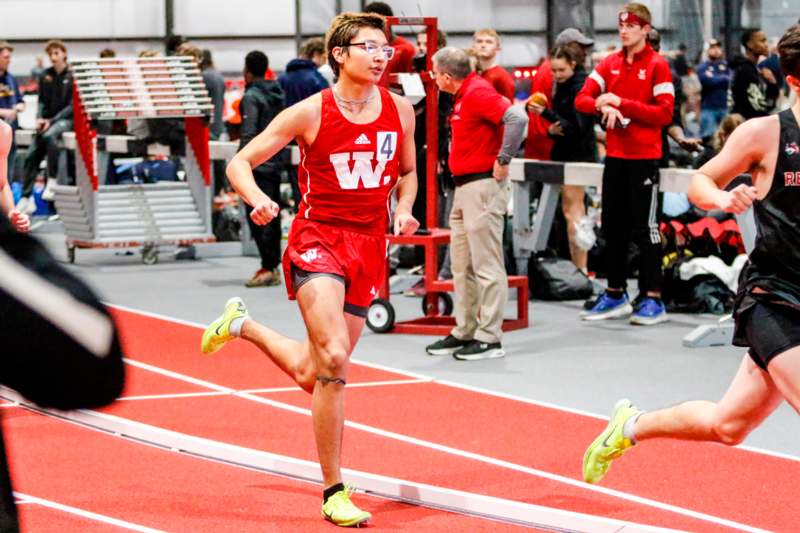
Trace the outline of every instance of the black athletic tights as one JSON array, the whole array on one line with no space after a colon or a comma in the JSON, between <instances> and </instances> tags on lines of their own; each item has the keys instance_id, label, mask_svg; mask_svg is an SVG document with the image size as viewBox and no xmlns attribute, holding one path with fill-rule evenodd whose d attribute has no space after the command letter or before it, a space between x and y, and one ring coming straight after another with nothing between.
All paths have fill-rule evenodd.
<instances>
[{"instance_id":1,"label":"black athletic tights","mask_svg":"<svg viewBox=\"0 0 800 533\"><path fill-rule=\"evenodd\" d=\"M606 244L605 252L608 282L608 287L622 289L627 287L627 266L629 242L633 240L638 246L640 251L639 278L640 294L649 291L660 291L662 275L661 264L661 242L658 227L658 217L660 212L658 160L630 160L606 157L602 183L602 231Z\"/></svg>"}]
</instances>

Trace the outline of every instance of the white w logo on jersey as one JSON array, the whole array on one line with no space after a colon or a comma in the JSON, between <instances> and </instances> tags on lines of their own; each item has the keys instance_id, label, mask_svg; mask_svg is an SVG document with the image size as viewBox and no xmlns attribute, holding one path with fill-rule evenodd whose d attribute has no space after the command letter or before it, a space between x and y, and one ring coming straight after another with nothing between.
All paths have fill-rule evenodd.
<instances>
[{"instance_id":1,"label":"white w logo on jersey","mask_svg":"<svg viewBox=\"0 0 800 533\"><path fill-rule=\"evenodd\" d=\"M382 176L387 161L377 161L374 169L372 164L374 156L374 152L345 152L345 153L330 154L330 160L334 167L339 182L342 189L350 190L358 188L360 182L362 182L364 188L376 188L381 186L381 181L383 178L383 185L388 184L390 180L390 176ZM354 163L351 171L350 165L351 155Z\"/></svg>"}]
</instances>

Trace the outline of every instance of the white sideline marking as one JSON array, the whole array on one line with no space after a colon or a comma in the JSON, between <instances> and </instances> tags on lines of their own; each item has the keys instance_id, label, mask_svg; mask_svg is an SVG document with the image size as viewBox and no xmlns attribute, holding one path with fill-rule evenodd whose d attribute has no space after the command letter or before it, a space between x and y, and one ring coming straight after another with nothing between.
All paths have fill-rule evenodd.
<instances>
[{"instance_id":1,"label":"white sideline marking","mask_svg":"<svg viewBox=\"0 0 800 533\"><path fill-rule=\"evenodd\" d=\"M351 363L371 368L408 376L408 377L479 393L487 395L517 401L528 404L584 416L601 420L609 420L609 416L532 399L510 394L458 383L446 380L440 380L433 377L362 360L351 358ZM107 306L149 317L197 328L204 330L206 325L133 308L121 305L106 303ZM783 453L745 445L738 445L734 447L749 452L800 462L800 456Z\"/></svg>"},{"instance_id":2,"label":"white sideline marking","mask_svg":"<svg viewBox=\"0 0 800 533\"><path fill-rule=\"evenodd\" d=\"M218 391L212 392L203 392L175 393L133 396L126 396L118 398L118 401L130 401L185 398L222 396L229 395L229 393ZM355 383L347 384L345 388L356 388L425 383L431 382L432 380L410 379L408 380L393 380ZM241 390L236 392L252 394L263 394L283 392L299 392L302 390L297 386L291 387L267 388ZM17 404L0 404L0 408L5 407L17 407ZM134 366L136 362L125 358L125 362Z\"/></svg>"},{"instance_id":3,"label":"white sideline marking","mask_svg":"<svg viewBox=\"0 0 800 533\"><path fill-rule=\"evenodd\" d=\"M93 520L117 526L134 531L146 533L164 533L163 531L143 526L129 522L63 504L21 493L15 491L13 494L18 498L23 500L17 503L36 504L65 512Z\"/></svg>"},{"instance_id":4,"label":"white sideline marking","mask_svg":"<svg viewBox=\"0 0 800 533\"><path fill-rule=\"evenodd\" d=\"M345 426L388 438L488 464L566 484L582 489L596 492L697 519L753 533L765 533L765 530L723 518L657 501L616 490L594 485L556 474L448 446L385 430L364 424L345 420ZM240 391L235 391L227 387L181 374L176 372L125 358L126 363L157 373L206 387L219 392L225 392L234 396L280 409L311 417L311 410L303 408Z\"/></svg>"},{"instance_id":5,"label":"white sideline marking","mask_svg":"<svg viewBox=\"0 0 800 533\"><path fill-rule=\"evenodd\" d=\"M345 481L362 489L366 494L468 515L536 527L555 527L562 531L592 533L666 533L674 530L570 511L461 491L348 469L342 469ZM108 432L117 436L130 437L141 443L151 444L179 453L188 453L199 458L318 483L322 482L319 464L311 461L271 453L177 432L96 411L82 410L67 412L45 409L25 403L23 407L34 412L93 429ZM0 394L24 401L18 393L0 386ZM16 496L36 500L23 494Z\"/></svg>"},{"instance_id":6,"label":"white sideline marking","mask_svg":"<svg viewBox=\"0 0 800 533\"><path fill-rule=\"evenodd\" d=\"M198 397L221 396L227 394L222 392L194 392L190 393L182 393L160 394L149 395L129 396L124 396L117 399L117 401L134 401L147 400L166 399L189 398Z\"/></svg>"}]
</instances>

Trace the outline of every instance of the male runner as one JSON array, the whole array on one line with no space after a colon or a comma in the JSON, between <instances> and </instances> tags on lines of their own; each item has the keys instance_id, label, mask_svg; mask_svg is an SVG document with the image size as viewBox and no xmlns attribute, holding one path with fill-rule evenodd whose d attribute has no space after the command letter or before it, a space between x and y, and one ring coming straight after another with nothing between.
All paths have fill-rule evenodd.
<instances>
[{"instance_id":1,"label":"male runner","mask_svg":"<svg viewBox=\"0 0 800 533\"><path fill-rule=\"evenodd\" d=\"M0 211L10 222L15 229L20 232L27 232L30 228L30 222L27 215L15 209L13 197L7 175L8 171L8 158L12 143L13 129L5 122L0 119Z\"/></svg>"},{"instance_id":2,"label":"male runner","mask_svg":"<svg viewBox=\"0 0 800 533\"><path fill-rule=\"evenodd\" d=\"M748 264L741 275L734 311L735 322L734 345L750 347L728 389L720 402L692 401L654 412L643 412L635 408L628 399L616 403L608 426L589 447L584 455L583 472L585 481L598 483L614 460L639 441L657 437L738 444L784 400L800 413L800 125L800 98L791 108L776 115L748 120L735 130L720 153L701 168L693 178L688 194L692 203L706 209L719 209L738 214L753 207L757 229L757 239ZM791 89L800 97L800 26L795 25L785 33L778 45L781 66ZM723 188L736 177L745 172L752 174L753 186L742 184L727 192Z\"/></svg>"},{"instance_id":3,"label":"male runner","mask_svg":"<svg viewBox=\"0 0 800 533\"><path fill-rule=\"evenodd\" d=\"M417 187L413 107L405 100L377 86L393 52L384 35L384 18L378 15L345 13L335 17L326 35L328 61L339 80L335 85L284 110L230 162L226 173L233 187L253 209L251 216L256 223L265 224L279 214L279 206L255 185L252 170L296 138L302 154L298 175L303 200L293 224L282 266L290 299L297 299L309 336L303 343L288 338L250 319L241 298L229 299L224 314L209 326L202 338L202 352L212 353L237 336L254 343L306 391L312 394L312 418L324 485L322 515L339 526L353 526L365 522L372 516L353 505L341 481L340 458L344 418L344 394L349 358L363 328L367 310L384 278L389 194L397 184L398 196L394 220L394 234L412 234L420 224L410 215Z\"/></svg>"}]
</instances>

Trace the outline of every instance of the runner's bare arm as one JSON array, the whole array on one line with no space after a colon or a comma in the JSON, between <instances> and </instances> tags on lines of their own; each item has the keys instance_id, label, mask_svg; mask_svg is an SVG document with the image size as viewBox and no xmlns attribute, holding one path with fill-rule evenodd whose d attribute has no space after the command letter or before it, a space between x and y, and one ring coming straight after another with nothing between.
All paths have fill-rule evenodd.
<instances>
[{"instance_id":1,"label":"runner's bare arm","mask_svg":"<svg viewBox=\"0 0 800 533\"><path fill-rule=\"evenodd\" d=\"M13 194L9 183L7 174L8 162L8 157L12 143L13 130L4 122L0 120L0 212L6 216L16 230L20 232L27 232L30 228L30 221L27 215L15 209Z\"/></svg>"},{"instance_id":2,"label":"runner's bare arm","mask_svg":"<svg viewBox=\"0 0 800 533\"><path fill-rule=\"evenodd\" d=\"M5 216L10 218L10 214L14 207L13 195L11 191L7 177L8 161L8 157L11 145L11 137L13 133L11 127L4 122L0 120L0 210Z\"/></svg>"},{"instance_id":3,"label":"runner's bare arm","mask_svg":"<svg viewBox=\"0 0 800 533\"><path fill-rule=\"evenodd\" d=\"M418 185L416 166L416 152L414 136L415 126L415 115L413 107L405 98L392 95L399 112L403 128L403 140L399 152L399 169L400 177L397 188L398 201L394 218L394 234L413 234L419 227L419 222L410 214L416 197Z\"/></svg>"},{"instance_id":4,"label":"runner's bare arm","mask_svg":"<svg viewBox=\"0 0 800 533\"><path fill-rule=\"evenodd\" d=\"M703 166L693 177L688 193L691 202L704 209L722 209L729 212L740 213L748 209L757 195L756 187L752 185L740 185L731 191L723 190L735 177L747 172L753 172L763 168L762 163L771 146L777 146L775 135L778 125L777 116L772 116L750 120L744 123L733 132L720 153Z\"/></svg>"},{"instance_id":5,"label":"runner's bare arm","mask_svg":"<svg viewBox=\"0 0 800 533\"><path fill-rule=\"evenodd\" d=\"M256 184L253 175L253 169L268 160L279 152L293 139L300 136L307 136L308 131L319 127L319 122L321 99L316 95L280 112L266 128L248 143L242 150L238 152L227 166L226 174L232 186L244 199L248 204L254 207L263 202L267 197Z\"/></svg>"}]
</instances>

